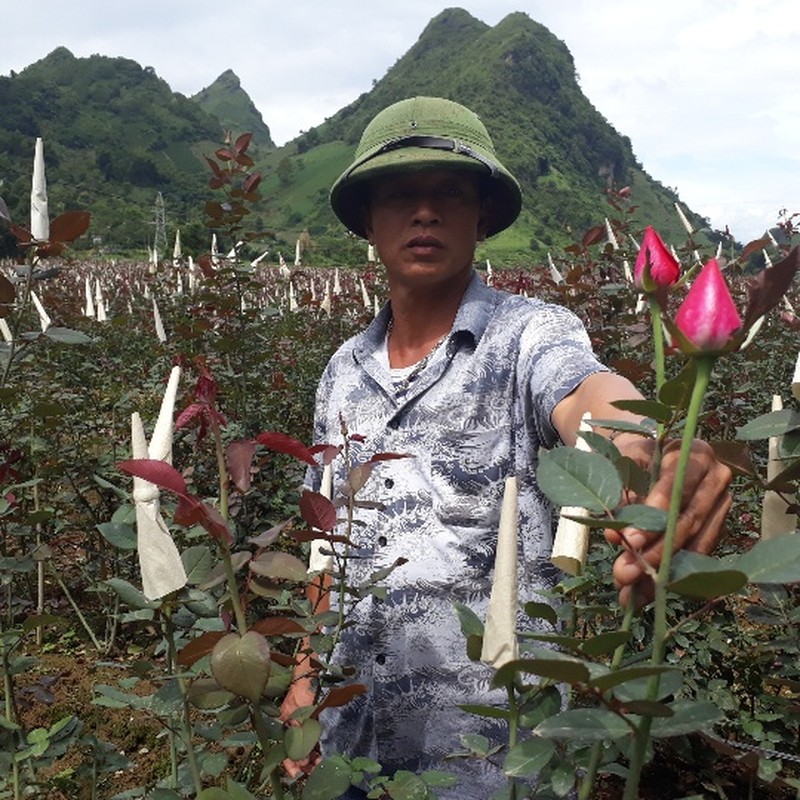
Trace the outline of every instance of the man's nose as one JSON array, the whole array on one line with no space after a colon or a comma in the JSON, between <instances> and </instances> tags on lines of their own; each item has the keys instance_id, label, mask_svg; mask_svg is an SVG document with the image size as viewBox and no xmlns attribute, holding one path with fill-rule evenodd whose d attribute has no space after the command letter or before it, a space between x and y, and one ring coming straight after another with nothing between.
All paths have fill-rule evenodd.
<instances>
[{"instance_id":1,"label":"man's nose","mask_svg":"<svg viewBox=\"0 0 800 800\"><path fill-rule=\"evenodd\" d=\"M436 193L431 192L421 191L414 194L414 222L420 224L437 224L440 220L440 211Z\"/></svg>"}]
</instances>

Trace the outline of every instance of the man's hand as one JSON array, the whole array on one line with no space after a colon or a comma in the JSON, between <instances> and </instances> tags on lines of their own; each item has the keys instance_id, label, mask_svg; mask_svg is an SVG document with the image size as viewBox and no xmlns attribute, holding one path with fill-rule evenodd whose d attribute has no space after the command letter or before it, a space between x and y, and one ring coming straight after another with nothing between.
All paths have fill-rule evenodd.
<instances>
[{"instance_id":1,"label":"man's hand","mask_svg":"<svg viewBox=\"0 0 800 800\"><path fill-rule=\"evenodd\" d=\"M685 476L680 510L673 551L683 549L705 554L710 553L720 540L726 515L732 504L732 497L728 490L732 475L729 468L717 460L712 449L706 442L695 439ZM607 541L626 547L625 551L615 561L613 573L621 604L627 606L635 586L637 607L645 604L653 598L652 572L658 569L663 553L663 536L630 528L621 531L605 530ZM668 510L680 449L680 441L671 441L664 447L659 478L643 501L649 505ZM622 434L615 443L623 455L628 456L641 467L647 469L651 461L655 442L630 434Z\"/></svg>"},{"instance_id":2,"label":"man's hand","mask_svg":"<svg viewBox=\"0 0 800 800\"><path fill-rule=\"evenodd\" d=\"M298 709L314 705L315 699L315 694L310 677L303 675L294 679L280 707L280 719L288 726L300 724L292 718L292 714ZM282 764L289 778L295 779L304 774L310 773L320 760L319 750L315 749L308 757L300 761L285 759Z\"/></svg>"}]
</instances>

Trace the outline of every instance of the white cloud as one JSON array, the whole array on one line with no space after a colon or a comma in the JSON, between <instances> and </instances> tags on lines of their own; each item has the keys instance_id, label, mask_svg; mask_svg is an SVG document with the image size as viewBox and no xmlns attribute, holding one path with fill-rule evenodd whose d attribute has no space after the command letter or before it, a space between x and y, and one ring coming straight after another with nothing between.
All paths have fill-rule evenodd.
<instances>
[{"instance_id":1,"label":"white cloud","mask_svg":"<svg viewBox=\"0 0 800 800\"><path fill-rule=\"evenodd\" d=\"M631 139L635 153L651 175L666 185L678 187L684 201L719 227L729 224L740 239L759 235L783 205L800 211L799 158L796 145L800 108L796 102L796 78L800 65L800 18L792 0L672 0L668 3L643 3L639 0L525 0L466 0L458 4L491 26L511 11L523 10L565 42L573 54L584 93L617 130ZM317 124L370 88L415 42L431 18L442 10L422 0L364 6L363 0L313 1L243 0L227 5L205 0L139 0L135 3L112 4L96 0L72 0L66 14L61 0L40 0L34 5L8 4L3 16L6 35L0 58L0 74L21 70L62 44L81 57L95 53L127 57L152 67L175 90L191 96L228 69L234 69L279 143Z\"/></svg>"}]
</instances>

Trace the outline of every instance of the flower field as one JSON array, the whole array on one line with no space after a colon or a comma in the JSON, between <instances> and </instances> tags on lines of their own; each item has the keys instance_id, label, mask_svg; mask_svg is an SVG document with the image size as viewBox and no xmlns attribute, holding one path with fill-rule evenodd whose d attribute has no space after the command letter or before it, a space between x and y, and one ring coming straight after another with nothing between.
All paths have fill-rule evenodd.
<instances>
[{"instance_id":1,"label":"flower field","mask_svg":"<svg viewBox=\"0 0 800 800\"><path fill-rule=\"evenodd\" d=\"M34 257L0 266L0 316L4 319L0 369L0 670L4 679L0 723L0 797L151 799L337 798L351 783L368 782L375 798L428 798L448 782L445 774L386 776L368 759L327 758L309 775L289 775L283 763L312 757L320 735L319 711L348 701L365 689L321 658L308 666L321 682L313 705L281 716L281 700L310 643L317 654L329 653L344 620L305 595L306 584L325 585L306 569L310 541L323 538L336 555L357 533L359 509L369 508L370 475L390 453L349 467L348 487L326 495L302 491L303 472L349 456L345 408L342 441L310 448L315 385L329 356L342 341L368 324L387 296L380 265L366 261L332 270L217 256L157 263L70 260L60 246ZM674 251L675 263L637 263L638 230L617 198L614 217L549 263L511 272L479 264L484 279L503 289L564 304L582 317L600 357L654 398L647 413L675 439L691 424L735 472L727 535L714 559L675 558L654 605L635 615L620 608L610 575L615 552L598 530L616 520L618 500L592 510L588 563L561 582L549 606L524 608L539 633L521 631L522 657L496 672L514 700L507 716L520 741L464 741L464 757L497 759L513 786L539 774L535 797L620 797L628 777L627 797L797 797L800 790L799 544L795 499L800 481L800 397L796 231L789 218L779 241L768 237L739 252L698 253L690 234ZM359 587L347 584L345 557L333 572L340 591L352 597L380 594L380 574ZM462 608L457 613L469 652L483 636L482 623ZM693 402L689 367L698 356L709 379L703 402ZM222 205L208 212L234 234L243 217L220 218ZM592 479L577 466L571 477L593 491ZM561 712L559 687L571 697L571 710ZM667 259L667 247L652 245L658 259ZM644 768L630 789L635 763ZM613 448L595 454L614 461ZM248 176L245 196L258 184ZM232 175L217 170L222 186Z\"/></svg>"}]
</instances>

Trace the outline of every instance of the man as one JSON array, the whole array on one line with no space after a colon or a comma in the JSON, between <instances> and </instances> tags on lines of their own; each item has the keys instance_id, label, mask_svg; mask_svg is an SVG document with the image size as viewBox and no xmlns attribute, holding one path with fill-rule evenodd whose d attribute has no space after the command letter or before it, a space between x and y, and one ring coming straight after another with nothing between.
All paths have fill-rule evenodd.
<instances>
[{"instance_id":1,"label":"man","mask_svg":"<svg viewBox=\"0 0 800 800\"><path fill-rule=\"evenodd\" d=\"M558 580L550 561L554 513L535 482L538 449L573 442L584 412L598 419L638 419L611 406L612 401L642 397L627 380L608 371L595 357L581 322L564 308L499 292L484 285L473 270L475 243L508 227L522 207L519 184L498 159L483 123L467 108L440 98L417 97L399 102L378 114L364 131L353 163L331 189L331 205L348 229L373 243L386 270L391 300L366 331L344 344L327 366L318 390L315 441L337 443L341 438L341 421L363 441L353 443L355 461L381 452L409 454L413 457L383 462L363 493L383 508L364 512L355 535L359 545L347 563L348 582L355 584L401 557L408 561L389 575L385 602L369 597L355 606L336 653L336 661L355 666L368 692L346 707L328 712L323 750L373 757L390 773L398 769L456 771L462 782L441 797L486 799L505 782L500 769L484 760L444 761L445 756L459 749L461 733L482 733L502 743L504 725L459 711L457 704L495 702L489 691L492 669L469 660L452 604L462 602L484 617L490 591L504 478L515 474L519 488L519 581L521 600L529 600ZM680 545L705 552L714 546L730 501L726 491L731 474L714 459L709 448L698 442L692 462L679 534ZM626 551L618 557L613 573L624 601L645 575L640 558ZM620 450L646 464L652 443L627 432L614 438ZM647 502L667 507L675 456L666 456L662 476ZM628 531L627 540L655 565L659 560L658 545L639 531Z\"/></svg>"}]
</instances>

